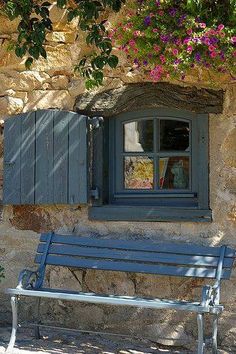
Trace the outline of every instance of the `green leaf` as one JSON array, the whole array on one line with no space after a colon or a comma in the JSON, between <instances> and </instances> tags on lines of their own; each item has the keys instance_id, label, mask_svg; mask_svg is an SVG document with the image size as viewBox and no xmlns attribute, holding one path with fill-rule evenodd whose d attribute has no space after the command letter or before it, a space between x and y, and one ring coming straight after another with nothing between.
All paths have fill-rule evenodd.
<instances>
[{"instance_id":1,"label":"green leaf","mask_svg":"<svg viewBox=\"0 0 236 354\"><path fill-rule=\"evenodd\" d=\"M107 61L108 65L112 68L116 68L118 64L118 60L119 61L117 56L113 55L109 56L111 57L108 57Z\"/></svg>"},{"instance_id":2,"label":"green leaf","mask_svg":"<svg viewBox=\"0 0 236 354\"><path fill-rule=\"evenodd\" d=\"M59 8L63 8L67 3L67 0L57 0L57 5Z\"/></svg>"},{"instance_id":3,"label":"green leaf","mask_svg":"<svg viewBox=\"0 0 236 354\"><path fill-rule=\"evenodd\" d=\"M27 60L25 61L25 65L26 69L30 70L28 69L30 69L33 62L33 58L31 57L27 58Z\"/></svg>"}]
</instances>

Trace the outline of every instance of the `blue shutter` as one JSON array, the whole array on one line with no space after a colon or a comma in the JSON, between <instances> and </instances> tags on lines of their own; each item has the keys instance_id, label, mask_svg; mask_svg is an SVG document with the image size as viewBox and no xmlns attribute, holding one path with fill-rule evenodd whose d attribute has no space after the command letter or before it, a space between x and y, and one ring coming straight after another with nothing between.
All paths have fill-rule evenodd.
<instances>
[{"instance_id":1,"label":"blue shutter","mask_svg":"<svg viewBox=\"0 0 236 354\"><path fill-rule=\"evenodd\" d=\"M88 178L87 173L87 117L79 115L73 112L53 110L40 110L40 111L14 116L5 121L4 144L4 204L82 204L87 203L87 182Z\"/></svg>"}]
</instances>

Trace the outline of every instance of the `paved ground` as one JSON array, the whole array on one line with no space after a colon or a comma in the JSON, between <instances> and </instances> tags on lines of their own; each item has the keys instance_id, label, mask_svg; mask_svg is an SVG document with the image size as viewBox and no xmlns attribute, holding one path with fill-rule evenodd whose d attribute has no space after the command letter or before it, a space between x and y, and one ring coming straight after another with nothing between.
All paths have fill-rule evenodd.
<instances>
[{"instance_id":1,"label":"paved ground","mask_svg":"<svg viewBox=\"0 0 236 354\"><path fill-rule=\"evenodd\" d=\"M46 330L42 331L43 338L39 340L35 340L31 329L20 329L17 338L16 347L12 354L27 354L31 353L36 354L193 354L195 353L182 349L176 350L165 347L160 347L150 341L125 339L119 337L82 334L66 333L50 330L50 334L48 335ZM10 328L0 328L0 353L4 353L10 334ZM219 354L226 354L231 352L229 351L219 350Z\"/></svg>"},{"instance_id":2,"label":"paved ground","mask_svg":"<svg viewBox=\"0 0 236 354\"><path fill-rule=\"evenodd\" d=\"M50 328L50 334L47 336L47 330L42 330L43 339L35 340L31 329L20 329L17 337L16 348L13 353L16 354L27 354L31 353L38 354L155 354L185 354L190 353L184 350L169 350L169 348L159 347L154 343L147 341L135 339L130 339L105 335L82 334L66 333L66 334L60 331L52 331ZM5 329L0 329L0 353L4 353L10 334L10 328Z\"/></svg>"}]
</instances>

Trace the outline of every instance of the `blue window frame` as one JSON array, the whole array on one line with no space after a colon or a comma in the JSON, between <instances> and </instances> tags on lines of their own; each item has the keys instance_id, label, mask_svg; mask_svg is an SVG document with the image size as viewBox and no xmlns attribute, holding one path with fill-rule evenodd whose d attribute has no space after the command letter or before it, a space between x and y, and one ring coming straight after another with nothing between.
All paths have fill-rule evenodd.
<instances>
[{"instance_id":1,"label":"blue window frame","mask_svg":"<svg viewBox=\"0 0 236 354\"><path fill-rule=\"evenodd\" d=\"M211 213L209 209L208 190L208 114L197 114L190 112L160 108L158 109L124 113L105 121L104 138L105 143L104 148L105 157L103 199L99 207L91 207L90 216L95 219L118 220L128 220L167 221L186 220L211 221Z\"/></svg>"}]
</instances>

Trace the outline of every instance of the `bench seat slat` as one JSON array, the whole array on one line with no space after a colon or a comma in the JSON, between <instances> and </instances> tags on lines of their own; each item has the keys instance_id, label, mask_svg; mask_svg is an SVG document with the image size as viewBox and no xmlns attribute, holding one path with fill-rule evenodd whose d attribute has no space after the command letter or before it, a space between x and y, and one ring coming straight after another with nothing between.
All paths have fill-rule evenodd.
<instances>
[{"instance_id":1,"label":"bench seat slat","mask_svg":"<svg viewBox=\"0 0 236 354\"><path fill-rule=\"evenodd\" d=\"M208 268L178 267L166 265L157 265L141 263L136 263L117 261L98 260L88 259L81 259L73 257L67 256L48 255L47 258L46 263L50 265L66 266L71 267L85 268L103 270L120 271L129 272L144 273L165 275L176 276L215 278L216 274L216 270L213 268ZM230 270L224 269L222 273L222 278L228 279L230 276ZM36 255L35 262L40 263L42 255Z\"/></svg>"},{"instance_id":2,"label":"bench seat slat","mask_svg":"<svg viewBox=\"0 0 236 354\"><path fill-rule=\"evenodd\" d=\"M115 305L119 305L132 306L144 308L162 309L164 308L195 312L199 313L216 312L220 312L223 310L223 306L220 305L213 308L209 307L203 306L198 302L177 301L153 298L155 299L132 297L128 296L106 295L101 295L93 293L74 293L63 291L56 289L44 289L36 290L14 289L8 289L7 292L8 294L12 294L24 296L32 296L37 297L52 298L64 300L85 302L90 303L95 303Z\"/></svg>"},{"instance_id":3,"label":"bench seat slat","mask_svg":"<svg viewBox=\"0 0 236 354\"><path fill-rule=\"evenodd\" d=\"M139 240L135 241L120 240L116 240L96 238L82 238L75 235L60 235L54 234L52 237L52 243L66 244L75 245L81 245L81 246L105 248L131 250L144 251L159 252L168 253L197 255L214 256L219 256L220 252L220 247L208 247L190 244L157 244L150 240L144 242ZM227 247L225 257L235 257L235 251ZM45 242L49 234L42 234L40 240L41 242Z\"/></svg>"},{"instance_id":4,"label":"bench seat slat","mask_svg":"<svg viewBox=\"0 0 236 354\"><path fill-rule=\"evenodd\" d=\"M48 254L75 256L108 259L112 259L134 261L140 261L154 263L164 263L181 265L197 265L207 267L217 267L219 259L219 257L205 256L182 255L178 254L161 253L145 251L137 251L110 249L91 247L81 247L76 245L56 244L52 244L49 248ZM225 258L223 265L225 267L232 267L233 259L229 258ZM37 253L44 253L46 246L43 242L38 246Z\"/></svg>"}]
</instances>

